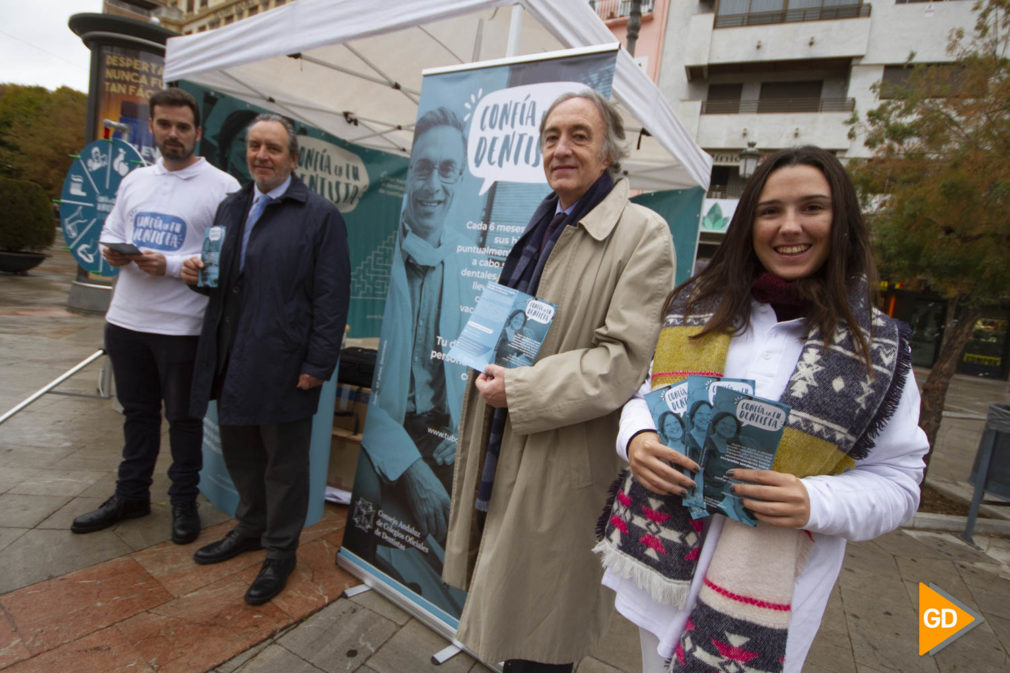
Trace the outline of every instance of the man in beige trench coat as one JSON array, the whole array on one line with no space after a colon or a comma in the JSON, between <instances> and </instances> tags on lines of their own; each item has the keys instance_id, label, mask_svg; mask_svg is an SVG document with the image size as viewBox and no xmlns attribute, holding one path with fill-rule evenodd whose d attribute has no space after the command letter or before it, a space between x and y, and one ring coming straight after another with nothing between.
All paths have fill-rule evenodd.
<instances>
[{"instance_id":1,"label":"man in beige trench coat","mask_svg":"<svg viewBox=\"0 0 1010 673\"><path fill-rule=\"evenodd\" d=\"M620 117L605 99L589 91L562 95L549 109L541 125L541 146L547 180L554 192L541 204L505 262L499 282L557 304L557 313L535 364L506 370L491 364L483 374L471 373L464 396L443 575L446 582L469 591L456 638L486 663L504 661L506 673L570 671L604 632L613 603L612 593L601 587L602 568L593 553L594 527L618 468L615 447L620 409L645 376L659 331L662 304L674 281L673 243L665 221L655 213L628 201L629 184L618 176L624 133Z\"/></svg>"}]
</instances>

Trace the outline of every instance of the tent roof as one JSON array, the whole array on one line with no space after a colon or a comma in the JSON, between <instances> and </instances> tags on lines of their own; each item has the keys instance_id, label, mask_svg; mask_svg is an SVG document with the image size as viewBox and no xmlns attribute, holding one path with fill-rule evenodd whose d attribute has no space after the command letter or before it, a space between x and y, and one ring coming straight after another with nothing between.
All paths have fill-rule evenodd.
<instances>
[{"instance_id":1,"label":"tent roof","mask_svg":"<svg viewBox=\"0 0 1010 673\"><path fill-rule=\"evenodd\" d=\"M556 50L613 43L614 36L584 0L404 0L391 3L368 0L299 0L211 31L168 39L164 81L187 80L305 122L351 142L379 150L406 154L411 143L423 70L502 58L507 52L511 23L519 24L517 54L537 55ZM623 162L635 188L645 190L708 186L712 158L700 149L680 123L657 87L638 67L623 48L619 52L612 94L624 114L631 156Z\"/></svg>"}]
</instances>

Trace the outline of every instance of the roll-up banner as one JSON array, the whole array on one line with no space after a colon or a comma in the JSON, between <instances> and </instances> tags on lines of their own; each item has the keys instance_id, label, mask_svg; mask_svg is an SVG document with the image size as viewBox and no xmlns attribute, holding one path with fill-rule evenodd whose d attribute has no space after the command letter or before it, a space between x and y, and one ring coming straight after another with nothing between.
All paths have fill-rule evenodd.
<instances>
[{"instance_id":1,"label":"roll-up banner","mask_svg":"<svg viewBox=\"0 0 1010 673\"><path fill-rule=\"evenodd\" d=\"M337 562L451 639L455 633L465 594L440 580L459 417L467 369L446 356L472 311L485 284L498 278L500 267L540 201L550 192L543 172L538 127L549 105L562 93L592 88L609 98L616 62L616 45L425 71L402 205L397 223L389 289L385 305L375 371L346 529Z\"/></svg>"}]
</instances>

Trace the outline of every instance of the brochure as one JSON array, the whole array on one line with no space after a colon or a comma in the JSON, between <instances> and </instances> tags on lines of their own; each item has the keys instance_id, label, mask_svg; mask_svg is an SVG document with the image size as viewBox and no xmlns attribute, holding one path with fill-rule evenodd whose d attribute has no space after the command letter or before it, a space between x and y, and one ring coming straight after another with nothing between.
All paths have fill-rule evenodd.
<instances>
[{"instance_id":1,"label":"brochure","mask_svg":"<svg viewBox=\"0 0 1010 673\"><path fill-rule=\"evenodd\" d=\"M489 282L482 291L474 311L448 353L448 357L483 372L487 365L493 363L507 368L525 366L533 364L545 338L556 311L555 305L494 282Z\"/></svg>"},{"instance_id":2,"label":"brochure","mask_svg":"<svg viewBox=\"0 0 1010 673\"><path fill-rule=\"evenodd\" d=\"M749 394L754 394L754 380L724 378L709 376L692 375L688 377L687 411L685 417L685 426L687 430L687 440L688 456L702 467L695 477L696 486L684 499L684 504L691 509L692 518L700 518L710 514L704 495L704 482L703 477L705 470L703 450L710 423L716 390L727 388Z\"/></svg>"},{"instance_id":3,"label":"brochure","mask_svg":"<svg viewBox=\"0 0 1010 673\"><path fill-rule=\"evenodd\" d=\"M219 275L220 253L223 244L225 232L225 227L220 225L212 225L206 230L201 252L201 259L205 267L199 271L198 282L198 287L218 287Z\"/></svg>"},{"instance_id":4,"label":"brochure","mask_svg":"<svg viewBox=\"0 0 1010 673\"><path fill-rule=\"evenodd\" d=\"M667 446L683 454L687 455L687 433L685 425L684 414L687 408L687 380L658 388L648 393L644 397L658 432L661 442ZM684 473L692 476L688 470Z\"/></svg>"},{"instance_id":5,"label":"brochure","mask_svg":"<svg viewBox=\"0 0 1010 673\"><path fill-rule=\"evenodd\" d=\"M730 492L730 485L738 482L727 477L726 472L732 468L771 469L790 409L788 405L754 396L724 385L715 390L709 427L703 447L699 481L705 505L710 512L718 511L733 519L754 527L757 522L752 513L744 508L739 497Z\"/></svg>"}]
</instances>

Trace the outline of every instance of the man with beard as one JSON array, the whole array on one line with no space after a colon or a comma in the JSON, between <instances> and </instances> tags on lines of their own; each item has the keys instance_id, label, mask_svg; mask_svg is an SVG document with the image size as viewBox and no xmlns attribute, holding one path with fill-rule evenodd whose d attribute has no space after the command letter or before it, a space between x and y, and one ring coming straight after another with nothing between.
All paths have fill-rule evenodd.
<instances>
[{"instance_id":1,"label":"man with beard","mask_svg":"<svg viewBox=\"0 0 1010 673\"><path fill-rule=\"evenodd\" d=\"M199 108L194 98L180 89L168 88L151 95L149 127L162 157L155 164L132 171L121 182L113 209L107 217L100 238L102 242L135 244L141 254L126 254L103 246L102 255L110 265L119 268L119 276L106 318L105 349L113 364L118 399L124 409L124 445L114 494L97 509L77 517L70 528L75 533L87 533L105 529L121 520L150 514L150 486L160 444L161 404L168 422L172 461L168 471L171 482L168 492L172 509L172 541L182 545L197 538L201 525L196 503L202 458L202 417L190 414L190 389L199 334L207 299L190 291L181 278L182 260L200 252L206 228L212 223L217 206L226 194L240 188L235 179L194 154L195 145L201 138Z\"/></svg>"}]
</instances>

